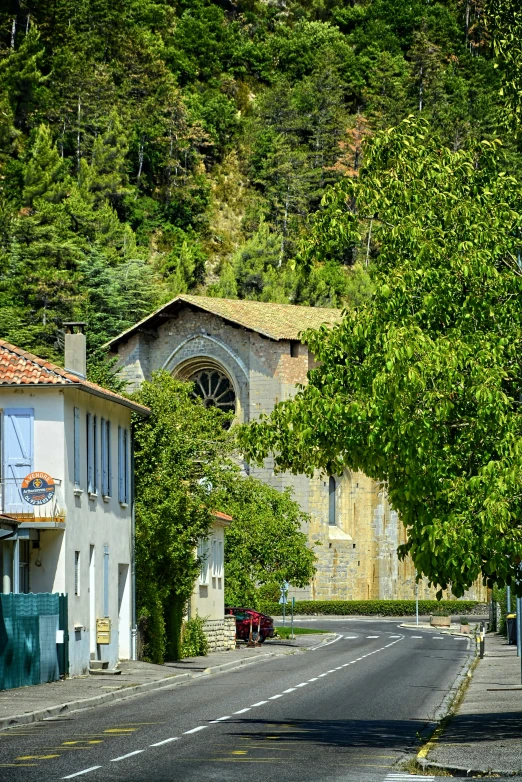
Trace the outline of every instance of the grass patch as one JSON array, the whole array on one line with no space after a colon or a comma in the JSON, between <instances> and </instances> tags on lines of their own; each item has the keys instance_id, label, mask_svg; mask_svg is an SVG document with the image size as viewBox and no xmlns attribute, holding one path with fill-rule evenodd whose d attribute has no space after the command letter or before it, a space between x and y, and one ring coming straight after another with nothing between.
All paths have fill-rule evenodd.
<instances>
[{"instance_id":1,"label":"grass patch","mask_svg":"<svg viewBox=\"0 0 522 782\"><path fill-rule=\"evenodd\" d=\"M294 635L321 634L332 632L326 630L316 629L300 628L302 627L295 628L295 626L293 631ZM291 629L288 625L284 627L278 627L274 629L276 629L277 637L286 639L290 637L291 633Z\"/></svg>"}]
</instances>

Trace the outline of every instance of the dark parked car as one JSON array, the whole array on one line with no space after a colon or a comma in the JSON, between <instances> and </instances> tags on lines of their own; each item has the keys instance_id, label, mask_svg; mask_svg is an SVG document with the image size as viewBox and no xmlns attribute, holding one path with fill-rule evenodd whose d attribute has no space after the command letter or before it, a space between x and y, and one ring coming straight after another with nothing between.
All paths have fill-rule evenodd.
<instances>
[{"instance_id":1,"label":"dark parked car","mask_svg":"<svg viewBox=\"0 0 522 782\"><path fill-rule=\"evenodd\" d=\"M229 615L234 615L236 620L236 636L238 640L249 641L250 627L252 623L252 635L253 639L263 642L268 638L272 638L275 634L272 617L263 614L255 610L242 608L227 607L224 612ZM260 636L257 640L258 627L260 631Z\"/></svg>"}]
</instances>

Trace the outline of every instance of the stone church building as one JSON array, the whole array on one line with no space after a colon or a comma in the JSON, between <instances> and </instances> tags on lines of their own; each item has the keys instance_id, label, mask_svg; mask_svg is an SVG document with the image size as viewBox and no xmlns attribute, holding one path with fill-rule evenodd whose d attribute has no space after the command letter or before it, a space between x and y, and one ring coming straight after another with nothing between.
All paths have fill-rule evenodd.
<instances>
[{"instance_id":1,"label":"stone church building","mask_svg":"<svg viewBox=\"0 0 522 782\"><path fill-rule=\"evenodd\" d=\"M238 422L247 422L271 411L278 402L293 397L297 383L304 383L314 359L300 337L301 331L337 322L342 315L338 310L187 295L180 295L109 343L112 355L116 356L128 389L133 391L156 370L165 369L178 379L194 382L195 392L209 405L215 405L225 411L234 411ZM312 478L274 473L272 463L267 459L263 468L251 467L251 474L279 489L291 486L295 498L310 517L306 532L317 557L317 573L309 587L292 593L302 599L412 599L415 595L415 571L411 561L398 562L396 547L405 540L405 531L396 513L389 505L384 487L359 472L333 476L316 475ZM478 586L469 594L470 598L486 600L485 588ZM420 597L434 597L434 591L421 583Z\"/></svg>"}]
</instances>

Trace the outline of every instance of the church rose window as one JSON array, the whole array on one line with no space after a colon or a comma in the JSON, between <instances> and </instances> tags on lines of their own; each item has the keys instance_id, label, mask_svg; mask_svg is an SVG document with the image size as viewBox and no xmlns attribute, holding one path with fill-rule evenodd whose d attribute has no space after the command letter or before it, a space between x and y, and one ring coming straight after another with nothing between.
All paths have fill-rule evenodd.
<instances>
[{"instance_id":1,"label":"church rose window","mask_svg":"<svg viewBox=\"0 0 522 782\"><path fill-rule=\"evenodd\" d=\"M194 396L201 398L206 407L216 407L224 412L235 412L235 394L231 383L227 376L217 370L202 370L192 375L189 380L194 383Z\"/></svg>"}]
</instances>

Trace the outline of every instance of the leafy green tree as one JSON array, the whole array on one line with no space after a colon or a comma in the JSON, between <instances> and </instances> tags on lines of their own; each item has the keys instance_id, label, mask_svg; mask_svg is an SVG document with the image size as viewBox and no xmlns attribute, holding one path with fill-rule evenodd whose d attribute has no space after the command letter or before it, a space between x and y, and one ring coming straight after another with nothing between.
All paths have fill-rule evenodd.
<instances>
[{"instance_id":1,"label":"leafy green tree","mask_svg":"<svg viewBox=\"0 0 522 782\"><path fill-rule=\"evenodd\" d=\"M315 572L314 564L315 554L307 547L307 535L300 530L309 520L296 501L292 499L290 490L280 491L252 478L235 477L228 481L222 496L218 493L220 508L233 516L233 521L225 534L225 600L228 605L247 605L255 608L259 606L260 588L279 587L284 580L298 587L308 586Z\"/></svg>"},{"instance_id":2,"label":"leafy green tree","mask_svg":"<svg viewBox=\"0 0 522 782\"><path fill-rule=\"evenodd\" d=\"M295 399L278 405L270 419L253 424L241 435L244 448L257 460L273 451L278 467L311 473L316 467L334 475L347 466L386 483L391 501L407 528L408 542L400 549L401 557L410 554L418 571L435 584L460 596L480 575L488 584L513 582L522 553L520 476L522 465L520 444L522 371L519 358L522 311L519 305L522 281L519 264L522 245L521 186L503 168L499 144L486 142L454 152L442 146L425 122L406 120L398 128L378 133L368 145L359 178L344 180L326 194L308 247L308 259L331 259L365 235L369 221L373 222L377 256L372 266L373 297L346 315L341 326L307 335L308 342L319 363Z\"/></svg>"},{"instance_id":3,"label":"leafy green tree","mask_svg":"<svg viewBox=\"0 0 522 782\"><path fill-rule=\"evenodd\" d=\"M217 485L222 478L232 446L231 437L222 425L223 414L215 408L205 408L203 404L192 398L190 385L173 379L167 372L159 372L141 386L137 399L151 409L151 418L134 421L136 513L136 557L138 613L148 617L148 659L162 663L164 658L175 659L179 656L179 635L184 605L191 594L200 563L196 555L198 541L209 534L215 498L209 488Z\"/></svg>"}]
</instances>

